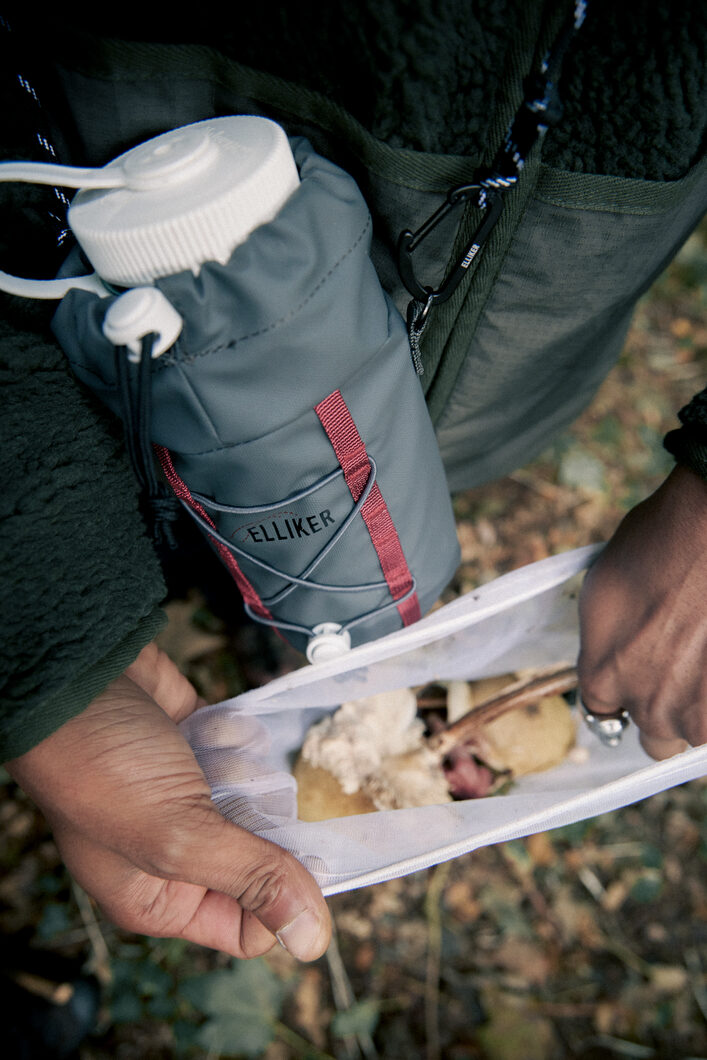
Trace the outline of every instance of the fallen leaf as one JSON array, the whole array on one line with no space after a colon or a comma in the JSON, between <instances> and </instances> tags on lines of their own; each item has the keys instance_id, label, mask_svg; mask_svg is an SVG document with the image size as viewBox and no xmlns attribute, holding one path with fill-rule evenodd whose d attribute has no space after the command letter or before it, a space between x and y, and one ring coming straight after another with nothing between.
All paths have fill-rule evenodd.
<instances>
[{"instance_id":1,"label":"fallen leaf","mask_svg":"<svg viewBox=\"0 0 707 1060\"><path fill-rule=\"evenodd\" d=\"M211 633L200 629L193 623L193 615L200 602L192 597L185 601L179 600L171 601L164 606L168 619L168 625L156 638L157 644L182 671L190 662L208 653L224 648L228 639L222 634Z\"/></svg>"},{"instance_id":2,"label":"fallen leaf","mask_svg":"<svg viewBox=\"0 0 707 1060\"><path fill-rule=\"evenodd\" d=\"M572 489L581 489L590 491L603 492L605 488L605 474L603 464L592 454L578 444L569 447L561 460L558 472L558 479L561 484Z\"/></svg>"},{"instance_id":3,"label":"fallen leaf","mask_svg":"<svg viewBox=\"0 0 707 1060\"><path fill-rule=\"evenodd\" d=\"M542 867L546 867L555 863L557 859L555 848L547 832L540 832L529 836L526 840L526 845L531 861L537 866Z\"/></svg>"},{"instance_id":4,"label":"fallen leaf","mask_svg":"<svg viewBox=\"0 0 707 1060\"><path fill-rule=\"evenodd\" d=\"M445 905L454 916L463 923L471 923L478 919L481 914L482 906L476 898L472 887L465 879L449 883L445 891L444 898Z\"/></svg>"},{"instance_id":5,"label":"fallen leaf","mask_svg":"<svg viewBox=\"0 0 707 1060\"><path fill-rule=\"evenodd\" d=\"M505 937L498 947L495 956L496 963L524 983L538 985L545 983L553 967L554 962L546 950L534 942L514 936Z\"/></svg>"},{"instance_id":6,"label":"fallen leaf","mask_svg":"<svg viewBox=\"0 0 707 1060\"><path fill-rule=\"evenodd\" d=\"M678 317L670 323L670 331L677 339L683 339L687 337L692 333L693 327L692 322L688 319L684 317Z\"/></svg>"},{"instance_id":7,"label":"fallen leaf","mask_svg":"<svg viewBox=\"0 0 707 1060\"><path fill-rule=\"evenodd\" d=\"M484 1009L489 1013L490 1021L479 1029L478 1034L486 1060L544 1060L557 1055L558 1041L551 1020L533 1014L524 1010L505 995L497 991L486 991L483 996Z\"/></svg>"},{"instance_id":8,"label":"fallen leaf","mask_svg":"<svg viewBox=\"0 0 707 1060\"><path fill-rule=\"evenodd\" d=\"M653 965L650 971L650 977L653 987L662 994L678 994L687 989L689 985L689 977L686 968L680 965Z\"/></svg>"},{"instance_id":9,"label":"fallen leaf","mask_svg":"<svg viewBox=\"0 0 707 1060\"><path fill-rule=\"evenodd\" d=\"M304 968L293 997L295 1023L303 1032L307 1034L313 1043L322 1049L326 1043L326 1035L325 1028L328 1024L329 1018L329 1013L323 1003L325 992L322 973L318 968Z\"/></svg>"}]
</instances>

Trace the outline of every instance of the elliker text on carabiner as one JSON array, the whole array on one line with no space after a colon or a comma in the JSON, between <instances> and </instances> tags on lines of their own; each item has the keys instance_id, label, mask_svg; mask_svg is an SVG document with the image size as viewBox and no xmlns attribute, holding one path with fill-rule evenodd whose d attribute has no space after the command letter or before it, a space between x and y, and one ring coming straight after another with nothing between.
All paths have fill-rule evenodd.
<instances>
[{"instance_id":1,"label":"elliker text on carabiner","mask_svg":"<svg viewBox=\"0 0 707 1060\"><path fill-rule=\"evenodd\" d=\"M443 204L414 232L406 229L401 233L398 242L398 266L401 279L414 299L427 307L445 302L450 297L473 264L499 218L503 208L502 194L490 190L482 184L474 183L450 189ZM477 207L484 211L483 219L457 261L437 289L423 285L416 276L413 264L413 253L452 209L475 199Z\"/></svg>"}]
</instances>

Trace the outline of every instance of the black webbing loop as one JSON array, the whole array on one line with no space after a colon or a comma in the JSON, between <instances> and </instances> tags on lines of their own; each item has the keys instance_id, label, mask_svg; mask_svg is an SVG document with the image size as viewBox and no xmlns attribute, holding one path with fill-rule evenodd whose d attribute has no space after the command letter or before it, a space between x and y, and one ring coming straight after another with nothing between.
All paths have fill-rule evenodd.
<instances>
[{"instance_id":1,"label":"black webbing loop","mask_svg":"<svg viewBox=\"0 0 707 1060\"><path fill-rule=\"evenodd\" d=\"M432 308L448 299L458 287L465 275L472 273L478 264L482 251L502 213L505 195L517 184L522 170L531 151L550 126L560 120L562 108L557 86L564 58L575 34L585 20L587 0L576 0L573 14L566 19L552 47L546 54L538 70L524 81L524 98L508 129L506 136L489 169L479 172L472 183L450 188L441 206L414 232L407 229L400 234L398 242L398 268L401 279L413 298L408 308L407 320L412 356L418 375L423 373L420 342ZM461 255L437 288L422 283L414 272L413 252L455 206L469 203L484 212L480 223Z\"/></svg>"}]
</instances>

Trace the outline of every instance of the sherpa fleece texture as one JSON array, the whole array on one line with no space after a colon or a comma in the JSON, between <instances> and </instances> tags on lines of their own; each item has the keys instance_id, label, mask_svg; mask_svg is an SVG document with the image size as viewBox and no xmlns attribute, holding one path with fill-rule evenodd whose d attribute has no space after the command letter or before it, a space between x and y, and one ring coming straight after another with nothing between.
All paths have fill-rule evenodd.
<instances>
[{"instance_id":1,"label":"sherpa fleece texture","mask_svg":"<svg viewBox=\"0 0 707 1060\"><path fill-rule=\"evenodd\" d=\"M543 20L573 12L573 0L360 0L300 0L296 4L262 0L239 7L235 17L228 7L202 14L191 8L171 11L169 20L136 19L114 7L82 13L74 28L127 39L209 44L242 63L305 86L337 101L378 138L394 147L479 157L508 69L512 45L533 6ZM588 0L586 19L566 57L561 80L564 117L544 143L544 161L561 169L661 181L679 179L702 152L707 108L707 7L702 0L621 0ZM62 11L56 33L71 31L72 12Z\"/></svg>"},{"instance_id":2,"label":"sherpa fleece texture","mask_svg":"<svg viewBox=\"0 0 707 1060\"><path fill-rule=\"evenodd\" d=\"M236 36L227 30L218 45L242 61L331 95L377 136L394 146L432 152L474 155L485 138L505 72L510 46L529 0L445 0L445 4L424 0L413 4L382 0L374 4L338 3L322 5L313 0L301 0L297 5L249 5ZM701 151L707 105L707 67L704 48L707 37L707 7L700 1L647 3L642 0L589 0L587 17L566 59L560 88L565 112L561 124L550 134L544 148L544 161L563 169L663 181L682 177ZM572 11L571 0L537 6ZM271 33L263 32L268 13L276 18L268 23ZM324 33L317 28L324 17Z\"/></svg>"},{"instance_id":3,"label":"sherpa fleece texture","mask_svg":"<svg viewBox=\"0 0 707 1060\"><path fill-rule=\"evenodd\" d=\"M124 452L119 425L114 424L86 391L78 387L58 346L19 322L8 299L4 299L0 330L0 386L2 394L2 444L0 448L0 525L2 664L0 668L0 762L22 753L82 708L133 660L164 624L157 606L165 593L161 571L139 515L135 482Z\"/></svg>"}]
</instances>

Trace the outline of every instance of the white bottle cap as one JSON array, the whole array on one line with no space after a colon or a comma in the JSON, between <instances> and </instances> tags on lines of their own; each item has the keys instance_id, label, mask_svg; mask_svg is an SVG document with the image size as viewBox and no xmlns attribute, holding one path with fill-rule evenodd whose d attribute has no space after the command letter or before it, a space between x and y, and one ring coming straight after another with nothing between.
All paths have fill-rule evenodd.
<instances>
[{"instance_id":1,"label":"white bottle cap","mask_svg":"<svg viewBox=\"0 0 707 1060\"><path fill-rule=\"evenodd\" d=\"M115 169L122 170L124 186L79 190L69 210L69 224L99 276L113 285L131 287L188 269L196 273L207 260L226 264L233 250L257 227L273 219L300 181L284 129L268 119L251 116L236 116L213 119L169 131L119 156L100 171L107 176Z\"/></svg>"}]
</instances>

